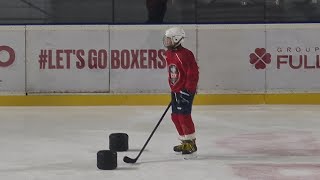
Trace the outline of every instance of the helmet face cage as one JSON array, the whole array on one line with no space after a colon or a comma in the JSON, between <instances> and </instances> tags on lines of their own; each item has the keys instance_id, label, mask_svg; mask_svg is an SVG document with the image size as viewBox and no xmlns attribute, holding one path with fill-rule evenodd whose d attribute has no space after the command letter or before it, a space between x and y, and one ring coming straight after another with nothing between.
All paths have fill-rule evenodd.
<instances>
[{"instance_id":1,"label":"helmet face cage","mask_svg":"<svg viewBox=\"0 0 320 180\"><path fill-rule=\"evenodd\" d=\"M181 36L171 36L173 37L164 36L163 39L163 43L165 47L170 48L174 48L180 45L183 39L183 37Z\"/></svg>"},{"instance_id":2,"label":"helmet face cage","mask_svg":"<svg viewBox=\"0 0 320 180\"><path fill-rule=\"evenodd\" d=\"M173 47L174 43L173 44L172 38L165 36L163 38L163 45L168 48Z\"/></svg>"}]
</instances>

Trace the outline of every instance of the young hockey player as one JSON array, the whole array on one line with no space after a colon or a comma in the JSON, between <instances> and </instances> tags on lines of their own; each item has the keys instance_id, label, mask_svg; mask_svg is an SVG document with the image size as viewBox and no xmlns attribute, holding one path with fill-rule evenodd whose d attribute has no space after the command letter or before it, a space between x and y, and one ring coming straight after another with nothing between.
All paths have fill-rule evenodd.
<instances>
[{"instance_id":1,"label":"young hockey player","mask_svg":"<svg viewBox=\"0 0 320 180\"><path fill-rule=\"evenodd\" d=\"M194 97L196 92L199 76L198 66L196 62L195 58L192 52L186 48L181 44L186 36L184 30L180 27L174 27L166 30L163 40L163 45L167 48L166 55L167 66L169 75L168 79L171 90L171 95L172 111L171 118L178 132L181 144L173 147L175 152L180 152L183 154L191 154L197 151L195 131L195 126L191 116L192 106Z\"/></svg>"}]
</instances>

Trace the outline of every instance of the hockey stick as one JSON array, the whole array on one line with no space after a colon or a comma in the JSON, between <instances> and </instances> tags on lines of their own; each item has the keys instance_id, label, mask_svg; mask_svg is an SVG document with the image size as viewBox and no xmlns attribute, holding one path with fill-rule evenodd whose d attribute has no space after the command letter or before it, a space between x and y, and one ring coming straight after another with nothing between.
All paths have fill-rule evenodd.
<instances>
[{"instance_id":1,"label":"hockey stick","mask_svg":"<svg viewBox=\"0 0 320 180\"><path fill-rule=\"evenodd\" d=\"M129 157L125 156L123 159L124 162L129 163L136 163L136 162L144 150L151 138L160 124L167 112L171 105L171 101L170 103L166 109L162 116L153 130L146 142L140 151L137 157L133 159Z\"/></svg>"}]
</instances>

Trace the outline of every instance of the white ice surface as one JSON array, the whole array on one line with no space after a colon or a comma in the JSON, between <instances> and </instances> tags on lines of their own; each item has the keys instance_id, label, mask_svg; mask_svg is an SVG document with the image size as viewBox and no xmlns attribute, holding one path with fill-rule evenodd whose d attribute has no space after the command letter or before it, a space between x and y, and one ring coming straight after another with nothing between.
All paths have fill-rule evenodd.
<instances>
[{"instance_id":1,"label":"white ice surface","mask_svg":"<svg viewBox=\"0 0 320 180\"><path fill-rule=\"evenodd\" d=\"M134 158L147 139L165 109L165 106L159 106L74 107L0 107L0 180L133 180L223 180L264 179L317 179L320 175L320 106L273 106L259 105L257 106L195 106L193 110L193 117L196 127L198 151L198 158L193 160L183 160L182 156L172 152L172 147L178 143L176 131L170 119L170 111L166 116L140 158L136 164L126 164L121 160L125 155ZM109 149L108 135L117 132L123 132L129 134L129 152L118 152L118 166L116 170L99 170L96 165L96 153L100 150Z\"/></svg>"}]
</instances>

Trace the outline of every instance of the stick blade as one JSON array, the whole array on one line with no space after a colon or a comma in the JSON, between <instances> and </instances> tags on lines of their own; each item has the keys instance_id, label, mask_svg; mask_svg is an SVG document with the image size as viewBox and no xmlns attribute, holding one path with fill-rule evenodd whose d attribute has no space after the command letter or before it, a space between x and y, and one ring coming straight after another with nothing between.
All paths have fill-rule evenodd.
<instances>
[{"instance_id":1,"label":"stick blade","mask_svg":"<svg viewBox=\"0 0 320 180\"><path fill-rule=\"evenodd\" d=\"M126 156L123 158L123 160L124 162L129 163L134 163L138 160L137 159L133 159Z\"/></svg>"}]
</instances>

